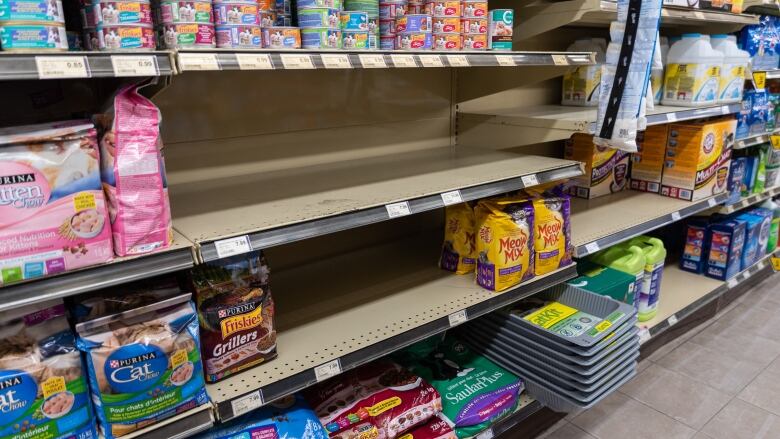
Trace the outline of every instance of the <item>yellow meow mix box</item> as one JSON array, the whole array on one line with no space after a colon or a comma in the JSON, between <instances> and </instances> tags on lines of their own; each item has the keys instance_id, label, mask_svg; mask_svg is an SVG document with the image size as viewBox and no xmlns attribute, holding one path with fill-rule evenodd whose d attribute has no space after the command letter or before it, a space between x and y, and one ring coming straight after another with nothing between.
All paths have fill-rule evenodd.
<instances>
[{"instance_id":1,"label":"yellow meow mix box","mask_svg":"<svg viewBox=\"0 0 780 439\"><path fill-rule=\"evenodd\" d=\"M591 135L577 133L567 140L563 158L583 162L585 166L585 172L583 176L572 179L572 185L569 189L571 195L588 199L607 195L624 190L627 186L628 168L628 153L614 149L596 146L593 142L593 136Z\"/></svg>"},{"instance_id":2,"label":"yellow meow mix box","mask_svg":"<svg viewBox=\"0 0 780 439\"><path fill-rule=\"evenodd\" d=\"M734 142L736 119L723 119L714 121L670 124L667 139L666 154L660 195L691 201L695 201L722 193L726 190L732 149Z\"/></svg>"},{"instance_id":3,"label":"yellow meow mix box","mask_svg":"<svg viewBox=\"0 0 780 439\"><path fill-rule=\"evenodd\" d=\"M665 159L666 145L668 133L668 125L657 125L648 127L646 131L639 133L637 137L638 152L631 153L630 184L631 189L636 190L655 193L659 193L662 180Z\"/></svg>"}]
</instances>

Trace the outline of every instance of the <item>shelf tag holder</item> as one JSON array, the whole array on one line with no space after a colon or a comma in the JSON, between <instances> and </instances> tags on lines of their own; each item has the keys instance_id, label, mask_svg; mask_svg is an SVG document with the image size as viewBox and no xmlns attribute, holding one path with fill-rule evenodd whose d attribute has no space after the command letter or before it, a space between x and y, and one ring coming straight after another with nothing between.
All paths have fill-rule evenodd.
<instances>
[{"instance_id":1,"label":"shelf tag holder","mask_svg":"<svg viewBox=\"0 0 780 439\"><path fill-rule=\"evenodd\" d=\"M450 327L456 326L466 322L468 320L467 311L468 310L464 309L448 315L448 319Z\"/></svg>"},{"instance_id":2,"label":"shelf tag holder","mask_svg":"<svg viewBox=\"0 0 780 439\"><path fill-rule=\"evenodd\" d=\"M752 80L755 91L764 91L766 86L766 71L758 71L752 73Z\"/></svg>"},{"instance_id":3,"label":"shelf tag holder","mask_svg":"<svg viewBox=\"0 0 780 439\"><path fill-rule=\"evenodd\" d=\"M220 65L217 58L217 55L213 53L179 53L178 56L180 66L182 71L207 71L220 70Z\"/></svg>"},{"instance_id":4,"label":"shelf tag holder","mask_svg":"<svg viewBox=\"0 0 780 439\"><path fill-rule=\"evenodd\" d=\"M589 243L585 245L585 249L587 253L588 254L592 254L598 252L600 249L598 242L594 241Z\"/></svg>"},{"instance_id":5,"label":"shelf tag holder","mask_svg":"<svg viewBox=\"0 0 780 439\"><path fill-rule=\"evenodd\" d=\"M240 70L272 70L274 67L269 54L238 53L235 55Z\"/></svg>"},{"instance_id":6,"label":"shelf tag holder","mask_svg":"<svg viewBox=\"0 0 780 439\"><path fill-rule=\"evenodd\" d=\"M233 414L233 417L237 417L241 415L256 409L262 406L264 401L263 400L262 392L259 389L249 394L243 396L231 401L231 406Z\"/></svg>"},{"instance_id":7,"label":"shelf tag holder","mask_svg":"<svg viewBox=\"0 0 780 439\"><path fill-rule=\"evenodd\" d=\"M642 327L638 332L640 345L643 344L651 339L651 336L649 331L647 327Z\"/></svg>"},{"instance_id":8,"label":"shelf tag holder","mask_svg":"<svg viewBox=\"0 0 780 439\"><path fill-rule=\"evenodd\" d=\"M441 57L438 55L419 55L419 58L424 68L425 67L432 68L436 68L445 67Z\"/></svg>"},{"instance_id":9,"label":"shelf tag holder","mask_svg":"<svg viewBox=\"0 0 780 439\"><path fill-rule=\"evenodd\" d=\"M281 54L280 56L285 69L315 69L312 59L311 55L307 54Z\"/></svg>"},{"instance_id":10,"label":"shelf tag holder","mask_svg":"<svg viewBox=\"0 0 780 439\"><path fill-rule=\"evenodd\" d=\"M667 319L667 322L670 327L676 325L674 324L678 323L678 319L676 315L674 314Z\"/></svg>"},{"instance_id":11,"label":"shelf tag holder","mask_svg":"<svg viewBox=\"0 0 780 439\"><path fill-rule=\"evenodd\" d=\"M672 220L675 222L679 221L681 218L681 214L678 212L673 212L671 215Z\"/></svg>"},{"instance_id":12,"label":"shelf tag holder","mask_svg":"<svg viewBox=\"0 0 780 439\"><path fill-rule=\"evenodd\" d=\"M152 55L111 55L111 61L114 75L118 77L139 76L159 76L159 70L156 57Z\"/></svg>"},{"instance_id":13,"label":"shelf tag holder","mask_svg":"<svg viewBox=\"0 0 780 439\"><path fill-rule=\"evenodd\" d=\"M390 204L385 205L388 215L390 219L409 215L411 214L411 210L408 202L406 201Z\"/></svg>"},{"instance_id":14,"label":"shelf tag holder","mask_svg":"<svg viewBox=\"0 0 780 439\"><path fill-rule=\"evenodd\" d=\"M449 192L441 193L442 201L445 206L456 204L464 202L463 201L461 194L459 190L455 190Z\"/></svg>"},{"instance_id":15,"label":"shelf tag holder","mask_svg":"<svg viewBox=\"0 0 780 439\"><path fill-rule=\"evenodd\" d=\"M469 61L466 55L446 55L447 60L450 66L455 67L469 67L470 65Z\"/></svg>"},{"instance_id":16,"label":"shelf tag holder","mask_svg":"<svg viewBox=\"0 0 780 439\"><path fill-rule=\"evenodd\" d=\"M35 56L35 60L39 79L85 78L91 77L88 61L86 56Z\"/></svg>"},{"instance_id":17,"label":"shelf tag holder","mask_svg":"<svg viewBox=\"0 0 780 439\"><path fill-rule=\"evenodd\" d=\"M363 68L386 68L387 66L383 54L359 54L358 56L361 64Z\"/></svg>"},{"instance_id":18,"label":"shelf tag holder","mask_svg":"<svg viewBox=\"0 0 780 439\"><path fill-rule=\"evenodd\" d=\"M399 68L416 68L417 66L413 55L407 54L391 54L390 56L394 67Z\"/></svg>"},{"instance_id":19,"label":"shelf tag holder","mask_svg":"<svg viewBox=\"0 0 780 439\"><path fill-rule=\"evenodd\" d=\"M770 140L771 144L774 149L780 149L780 135L776 135L772 134L774 135L770 135Z\"/></svg>"},{"instance_id":20,"label":"shelf tag holder","mask_svg":"<svg viewBox=\"0 0 780 439\"><path fill-rule=\"evenodd\" d=\"M247 253L253 250L250 239L247 235L243 235L237 237L220 240L214 242L217 254L220 259L231 256L240 254Z\"/></svg>"},{"instance_id":21,"label":"shelf tag holder","mask_svg":"<svg viewBox=\"0 0 780 439\"><path fill-rule=\"evenodd\" d=\"M323 63L326 69L348 69L353 67L349 59L349 56L345 54L321 54L320 56Z\"/></svg>"},{"instance_id":22,"label":"shelf tag holder","mask_svg":"<svg viewBox=\"0 0 780 439\"><path fill-rule=\"evenodd\" d=\"M337 358L314 368L314 371L317 382L320 382L327 379L337 375L341 373L342 371L339 358Z\"/></svg>"},{"instance_id":23,"label":"shelf tag holder","mask_svg":"<svg viewBox=\"0 0 780 439\"><path fill-rule=\"evenodd\" d=\"M521 177L522 182L524 187L530 187L535 186L539 184L538 178L537 178L536 174L529 174L531 175L526 175Z\"/></svg>"}]
</instances>

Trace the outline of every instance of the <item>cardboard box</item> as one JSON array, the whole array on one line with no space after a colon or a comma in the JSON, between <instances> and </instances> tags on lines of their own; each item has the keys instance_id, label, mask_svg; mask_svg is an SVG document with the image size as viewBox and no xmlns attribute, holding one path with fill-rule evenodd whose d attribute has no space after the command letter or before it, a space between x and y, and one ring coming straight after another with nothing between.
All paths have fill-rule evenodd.
<instances>
[{"instance_id":1,"label":"cardboard box","mask_svg":"<svg viewBox=\"0 0 780 439\"><path fill-rule=\"evenodd\" d=\"M725 280L730 278L740 272L743 242L744 244L745 240L746 222L738 220L726 220L710 225L709 242L709 248L705 273L706 276L721 280Z\"/></svg>"},{"instance_id":2,"label":"cardboard box","mask_svg":"<svg viewBox=\"0 0 780 439\"><path fill-rule=\"evenodd\" d=\"M649 126L646 131L642 132L637 136L638 152L631 154L630 188L634 190L656 193L660 191L664 166L667 137L668 135L668 124Z\"/></svg>"},{"instance_id":3,"label":"cardboard box","mask_svg":"<svg viewBox=\"0 0 780 439\"><path fill-rule=\"evenodd\" d=\"M662 179L660 195L692 201L696 201L725 192L727 190L730 161L733 145L736 119L722 119L709 122L679 123L669 125L669 131L667 139L665 164Z\"/></svg>"},{"instance_id":4,"label":"cardboard box","mask_svg":"<svg viewBox=\"0 0 780 439\"><path fill-rule=\"evenodd\" d=\"M635 293L634 289L635 281L635 276L582 259L577 262L577 269L580 276L568 282L572 285L600 295L607 296L622 302L633 305Z\"/></svg>"},{"instance_id":5,"label":"cardboard box","mask_svg":"<svg viewBox=\"0 0 780 439\"><path fill-rule=\"evenodd\" d=\"M676 6L686 8L691 8L696 9L700 8L699 0L663 0L663 6Z\"/></svg>"},{"instance_id":6,"label":"cardboard box","mask_svg":"<svg viewBox=\"0 0 780 439\"><path fill-rule=\"evenodd\" d=\"M740 271L746 269L754 264L760 257L760 236L763 222L763 218L759 216L744 213L736 216L734 219L745 223L745 235L744 246L742 250Z\"/></svg>"},{"instance_id":7,"label":"cardboard box","mask_svg":"<svg viewBox=\"0 0 780 439\"><path fill-rule=\"evenodd\" d=\"M624 190L627 186L629 153L615 149L599 147L594 144L592 135L577 133L567 140L564 154L566 159L584 162L585 166L585 175L571 179L572 185L568 191L575 196L588 199L606 195Z\"/></svg>"},{"instance_id":8,"label":"cardboard box","mask_svg":"<svg viewBox=\"0 0 780 439\"><path fill-rule=\"evenodd\" d=\"M680 269L698 274L704 273L709 243L709 217L694 217L687 221L685 237L685 243L683 253L680 260Z\"/></svg>"}]
</instances>

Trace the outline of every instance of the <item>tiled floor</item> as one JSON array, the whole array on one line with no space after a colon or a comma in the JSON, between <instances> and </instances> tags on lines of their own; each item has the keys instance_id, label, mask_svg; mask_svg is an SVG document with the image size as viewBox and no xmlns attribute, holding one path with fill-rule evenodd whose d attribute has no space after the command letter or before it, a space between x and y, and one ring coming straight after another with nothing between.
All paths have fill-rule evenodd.
<instances>
[{"instance_id":1,"label":"tiled floor","mask_svg":"<svg viewBox=\"0 0 780 439\"><path fill-rule=\"evenodd\" d=\"M543 434L540 438L551 439L780 439L780 328L780 279L774 275L754 288L726 311L655 352L640 365L640 373L631 381L590 410L577 414L571 414Z\"/></svg>"}]
</instances>

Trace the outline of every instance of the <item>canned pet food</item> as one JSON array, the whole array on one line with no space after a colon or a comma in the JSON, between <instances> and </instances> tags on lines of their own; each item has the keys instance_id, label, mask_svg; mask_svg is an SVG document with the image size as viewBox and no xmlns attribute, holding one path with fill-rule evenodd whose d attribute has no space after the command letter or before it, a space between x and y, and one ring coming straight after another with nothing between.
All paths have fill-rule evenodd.
<instances>
[{"instance_id":1,"label":"canned pet food","mask_svg":"<svg viewBox=\"0 0 780 439\"><path fill-rule=\"evenodd\" d=\"M461 19L461 30L463 33L480 34L486 34L488 26L488 20L484 19L476 19L473 18L469 19Z\"/></svg>"},{"instance_id":2,"label":"canned pet food","mask_svg":"<svg viewBox=\"0 0 780 439\"><path fill-rule=\"evenodd\" d=\"M292 26L292 19L291 15L276 14L278 15L274 24L274 27L288 27Z\"/></svg>"},{"instance_id":3,"label":"canned pet food","mask_svg":"<svg viewBox=\"0 0 780 439\"><path fill-rule=\"evenodd\" d=\"M259 10L276 10L276 5L274 0L256 0L257 5Z\"/></svg>"},{"instance_id":4,"label":"canned pet food","mask_svg":"<svg viewBox=\"0 0 780 439\"><path fill-rule=\"evenodd\" d=\"M300 28L327 28L337 30L339 27L339 12L337 9L325 8L312 8L308 9L298 9L298 24Z\"/></svg>"},{"instance_id":5,"label":"canned pet food","mask_svg":"<svg viewBox=\"0 0 780 439\"><path fill-rule=\"evenodd\" d=\"M64 26L56 24L34 24L30 22L0 22L0 46L3 51L16 50L28 50L33 49L51 51L62 51L68 49L67 42L67 34Z\"/></svg>"},{"instance_id":6,"label":"canned pet food","mask_svg":"<svg viewBox=\"0 0 780 439\"><path fill-rule=\"evenodd\" d=\"M342 11L340 14L340 27L342 31L361 31L366 32L369 30L368 21L368 17L365 12L357 11Z\"/></svg>"},{"instance_id":7,"label":"canned pet food","mask_svg":"<svg viewBox=\"0 0 780 439\"><path fill-rule=\"evenodd\" d=\"M214 12L215 24L220 26L225 25L237 25L241 24L248 25L256 25L259 23L258 18L258 8L256 4L236 3L228 2L214 4Z\"/></svg>"},{"instance_id":8,"label":"canned pet food","mask_svg":"<svg viewBox=\"0 0 780 439\"><path fill-rule=\"evenodd\" d=\"M436 33L452 33L450 32L459 33L461 30L461 21L459 18L447 17L437 17L432 19L433 32Z\"/></svg>"},{"instance_id":9,"label":"canned pet food","mask_svg":"<svg viewBox=\"0 0 780 439\"><path fill-rule=\"evenodd\" d=\"M436 17L453 17L460 18L461 14L461 5L459 0L450 0L446 1L440 1L426 2L425 6L426 10L426 13Z\"/></svg>"},{"instance_id":10,"label":"canned pet food","mask_svg":"<svg viewBox=\"0 0 780 439\"><path fill-rule=\"evenodd\" d=\"M342 48L349 50L364 50L368 48L368 41L369 35L367 31L342 31Z\"/></svg>"},{"instance_id":11,"label":"canned pet food","mask_svg":"<svg viewBox=\"0 0 780 439\"><path fill-rule=\"evenodd\" d=\"M260 11L258 15L259 19L259 23L261 27L270 27L274 26L277 20L277 15L275 11Z\"/></svg>"},{"instance_id":12,"label":"canned pet food","mask_svg":"<svg viewBox=\"0 0 780 439\"><path fill-rule=\"evenodd\" d=\"M396 25L396 33L411 32L432 32L431 15L423 14L408 14L400 17L397 17L395 21Z\"/></svg>"},{"instance_id":13,"label":"canned pet food","mask_svg":"<svg viewBox=\"0 0 780 439\"><path fill-rule=\"evenodd\" d=\"M396 37L394 36L389 36L381 35L379 41L379 48L382 50L391 50L395 49L395 41Z\"/></svg>"},{"instance_id":14,"label":"canned pet food","mask_svg":"<svg viewBox=\"0 0 780 439\"><path fill-rule=\"evenodd\" d=\"M301 35L300 30L296 27L271 27L267 28L263 28L263 48L282 49L296 49L301 48Z\"/></svg>"},{"instance_id":15,"label":"canned pet food","mask_svg":"<svg viewBox=\"0 0 780 439\"><path fill-rule=\"evenodd\" d=\"M94 6L92 5L81 7L80 12L81 16L82 28L95 28L97 24L96 21L96 15L94 11Z\"/></svg>"},{"instance_id":16,"label":"canned pet food","mask_svg":"<svg viewBox=\"0 0 780 439\"><path fill-rule=\"evenodd\" d=\"M341 9L341 0L298 0L297 5L298 9L318 8L322 8Z\"/></svg>"},{"instance_id":17,"label":"canned pet food","mask_svg":"<svg viewBox=\"0 0 780 439\"><path fill-rule=\"evenodd\" d=\"M216 26L216 44L218 48L262 48L262 31L260 26L254 25L226 25L226 26Z\"/></svg>"},{"instance_id":18,"label":"canned pet food","mask_svg":"<svg viewBox=\"0 0 780 439\"><path fill-rule=\"evenodd\" d=\"M371 17L369 15L367 20L368 26L368 31L371 33L375 33L378 35L380 31L379 30L379 20L378 16L376 17Z\"/></svg>"},{"instance_id":19,"label":"canned pet food","mask_svg":"<svg viewBox=\"0 0 780 439\"><path fill-rule=\"evenodd\" d=\"M321 27L319 28L309 28L301 29L301 33L302 47L305 49L336 49L341 48L341 31L336 30L325 27Z\"/></svg>"},{"instance_id":20,"label":"canned pet food","mask_svg":"<svg viewBox=\"0 0 780 439\"><path fill-rule=\"evenodd\" d=\"M462 34L462 43L461 45L463 50L487 50L487 34Z\"/></svg>"},{"instance_id":21,"label":"canned pet food","mask_svg":"<svg viewBox=\"0 0 780 439\"><path fill-rule=\"evenodd\" d=\"M432 33L412 32L405 32L405 33L397 35L395 48L401 50L430 50L432 47Z\"/></svg>"},{"instance_id":22,"label":"canned pet food","mask_svg":"<svg viewBox=\"0 0 780 439\"><path fill-rule=\"evenodd\" d=\"M344 0L344 10L353 11L362 11L367 13L369 17L374 16L378 16L379 8L379 1L375 0Z\"/></svg>"},{"instance_id":23,"label":"canned pet food","mask_svg":"<svg viewBox=\"0 0 780 439\"><path fill-rule=\"evenodd\" d=\"M171 49L180 48L214 48L216 39L214 26L210 24L198 23L179 23L165 25L161 30L161 40L167 48Z\"/></svg>"},{"instance_id":24,"label":"canned pet food","mask_svg":"<svg viewBox=\"0 0 780 439\"><path fill-rule=\"evenodd\" d=\"M378 33L375 33L369 32L368 37L368 48L371 49L375 50L379 48L379 41L380 37Z\"/></svg>"},{"instance_id":25,"label":"canned pet food","mask_svg":"<svg viewBox=\"0 0 780 439\"><path fill-rule=\"evenodd\" d=\"M424 14L426 13L425 6L423 5L416 4L414 5L411 4L407 5L407 13L410 14Z\"/></svg>"},{"instance_id":26,"label":"canned pet food","mask_svg":"<svg viewBox=\"0 0 780 439\"><path fill-rule=\"evenodd\" d=\"M497 9L489 11L489 29L488 48L492 50L512 51L513 19L513 9Z\"/></svg>"},{"instance_id":27,"label":"canned pet food","mask_svg":"<svg viewBox=\"0 0 780 439\"><path fill-rule=\"evenodd\" d=\"M90 51L95 51L99 50L99 39L97 34L97 30L93 28L85 28L83 31L83 36L82 41L85 50Z\"/></svg>"},{"instance_id":28,"label":"canned pet food","mask_svg":"<svg viewBox=\"0 0 780 439\"><path fill-rule=\"evenodd\" d=\"M407 11L407 4L402 1L384 1L379 3L379 19L392 19L396 18L400 16L406 15Z\"/></svg>"},{"instance_id":29,"label":"canned pet food","mask_svg":"<svg viewBox=\"0 0 780 439\"><path fill-rule=\"evenodd\" d=\"M164 1L160 3L160 15L159 20L160 24L193 23L214 24L214 19L211 2L201 1ZM228 5L229 3L215 5L215 8L224 5ZM242 6L251 6L244 4Z\"/></svg>"},{"instance_id":30,"label":"canned pet food","mask_svg":"<svg viewBox=\"0 0 780 439\"><path fill-rule=\"evenodd\" d=\"M66 31L67 40L68 46L68 51L80 51L84 50L83 45L81 41L81 37L78 32L72 31Z\"/></svg>"},{"instance_id":31,"label":"canned pet food","mask_svg":"<svg viewBox=\"0 0 780 439\"><path fill-rule=\"evenodd\" d=\"M146 49L151 50L156 49L156 40L152 26L146 25L115 25L113 26L98 26L97 31L99 47L100 50Z\"/></svg>"},{"instance_id":32,"label":"canned pet food","mask_svg":"<svg viewBox=\"0 0 780 439\"><path fill-rule=\"evenodd\" d=\"M433 33L433 50L445 50L449 51L454 50L460 50L462 42L461 41L461 35L458 33Z\"/></svg>"},{"instance_id":33,"label":"canned pet food","mask_svg":"<svg viewBox=\"0 0 780 439\"><path fill-rule=\"evenodd\" d=\"M380 35L395 35L395 19L379 19L379 29Z\"/></svg>"},{"instance_id":34,"label":"canned pet food","mask_svg":"<svg viewBox=\"0 0 780 439\"><path fill-rule=\"evenodd\" d=\"M279 14L290 15L291 13L291 0L275 0L274 8L277 13Z\"/></svg>"},{"instance_id":35,"label":"canned pet food","mask_svg":"<svg viewBox=\"0 0 780 439\"><path fill-rule=\"evenodd\" d=\"M95 20L97 25L153 25L151 7L150 2L138 1L109 1L95 0L94 5Z\"/></svg>"},{"instance_id":36,"label":"canned pet food","mask_svg":"<svg viewBox=\"0 0 780 439\"><path fill-rule=\"evenodd\" d=\"M488 14L487 3L486 1L479 1L481 0L473 1L467 0L462 2L462 8L463 18L473 18L486 19Z\"/></svg>"},{"instance_id":37,"label":"canned pet food","mask_svg":"<svg viewBox=\"0 0 780 439\"><path fill-rule=\"evenodd\" d=\"M61 0L0 0L0 21L28 21L58 23L64 23L64 17L63 8Z\"/></svg>"}]
</instances>

